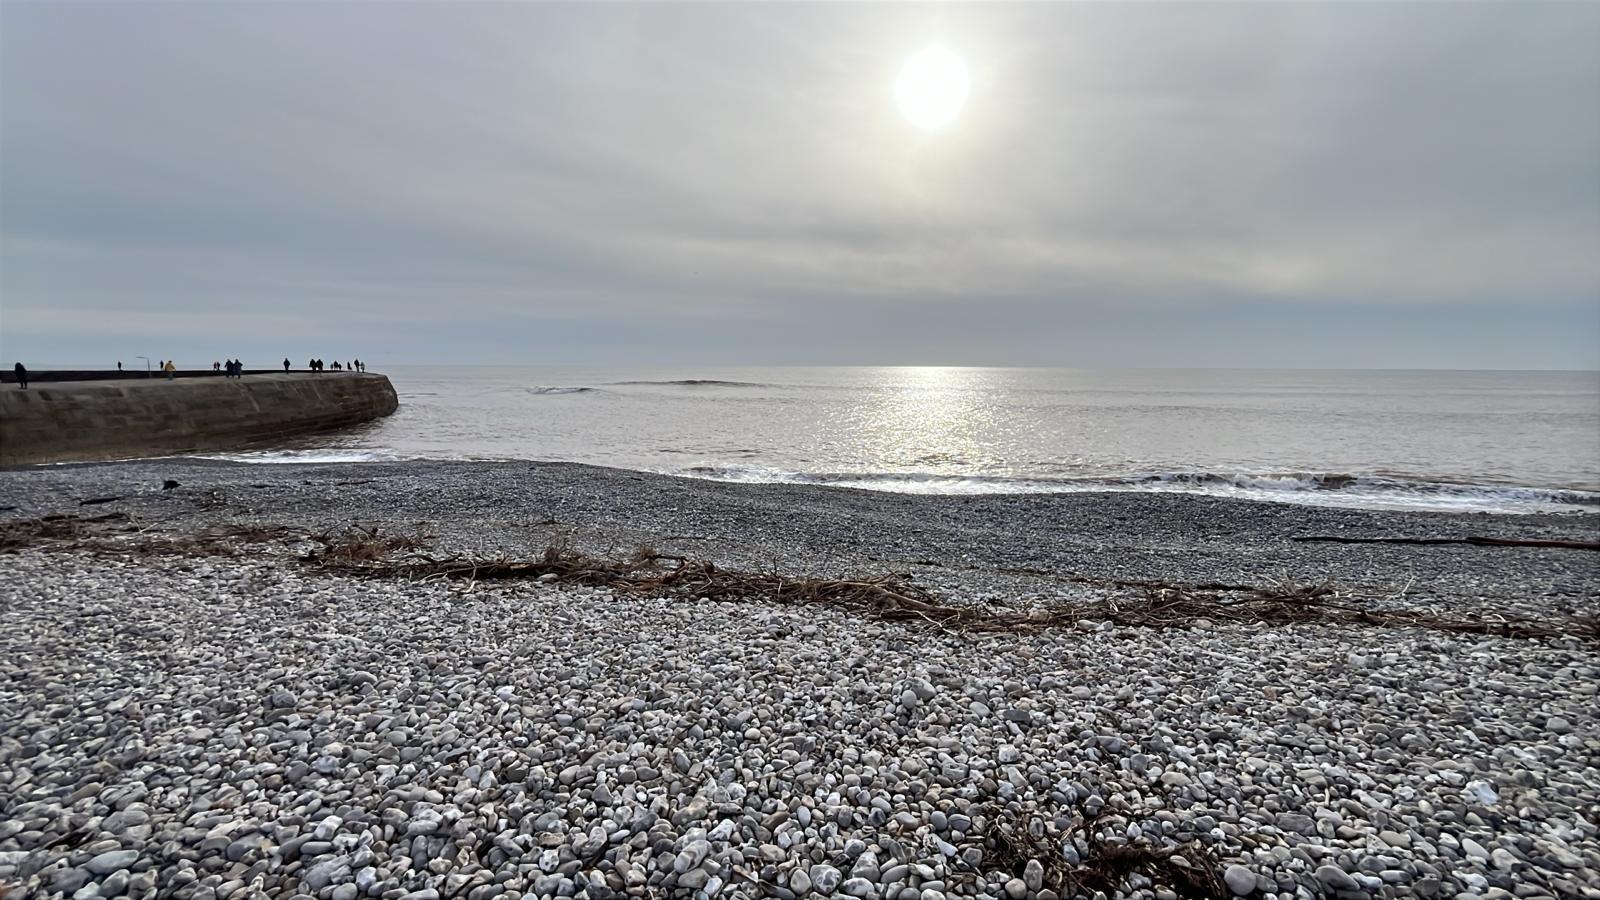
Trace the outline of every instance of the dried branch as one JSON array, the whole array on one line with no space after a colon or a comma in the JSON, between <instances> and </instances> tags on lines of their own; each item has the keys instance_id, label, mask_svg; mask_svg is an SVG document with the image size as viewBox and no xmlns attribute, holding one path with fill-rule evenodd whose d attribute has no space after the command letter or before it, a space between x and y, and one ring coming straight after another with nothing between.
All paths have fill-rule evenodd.
<instances>
[{"instance_id":1,"label":"dried branch","mask_svg":"<svg viewBox=\"0 0 1600 900\"><path fill-rule=\"evenodd\" d=\"M32 545L65 542L76 542L92 531L100 530L89 526L104 527L104 523L128 521L128 515L120 512L84 517L69 515L48 515L41 518L15 520L0 522L0 551L10 550Z\"/></svg>"},{"instance_id":2,"label":"dried branch","mask_svg":"<svg viewBox=\"0 0 1600 900\"><path fill-rule=\"evenodd\" d=\"M1124 892L1129 875L1140 874L1155 884L1174 889L1180 897L1222 900L1230 896L1220 875L1220 867L1212 851L1195 840L1181 845L1160 846L1146 839L1127 841L1106 840L1095 826L1096 816L1079 811L1073 818L1073 831L1082 836L1086 849L1077 863L1069 863L1060 850L1072 835L1057 833L1053 824L1032 830L1005 813L990 819L985 834L985 866L1021 876L1030 860L1038 862L1043 870L1043 883L1061 896L1113 896Z\"/></svg>"},{"instance_id":3,"label":"dried branch","mask_svg":"<svg viewBox=\"0 0 1600 900\"><path fill-rule=\"evenodd\" d=\"M1584 541L1576 540L1501 538L1478 536L1452 537L1412 537L1406 536L1384 537L1353 537L1329 535L1311 535L1290 538L1295 542L1318 542L1348 544L1386 544L1433 545L1460 544L1491 547L1528 547L1600 551L1600 541Z\"/></svg>"},{"instance_id":4,"label":"dried branch","mask_svg":"<svg viewBox=\"0 0 1600 900\"><path fill-rule=\"evenodd\" d=\"M1451 632L1523 637L1577 636L1600 641L1600 619L1533 619L1505 616L1449 619L1427 611L1370 609L1346 603L1332 584L1248 586L1211 584L1195 585L1148 581L1119 583L1137 585L1136 594L1084 603L1064 603L1028 610L947 604L903 574L829 578L784 576L774 572L750 572L720 568L711 562L658 553L644 546L622 560L594 557L575 550L562 538L530 560L413 557L393 561L380 552L382 542L369 544L359 553L332 552L311 554L307 559L327 569L354 576L418 579L443 578L481 581L533 579L605 588L624 596L830 606L880 621L925 623L942 630L972 633L1036 633L1090 622L1154 628L1186 628L1203 619L1216 623L1281 625L1319 623L1425 628Z\"/></svg>"}]
</instances>

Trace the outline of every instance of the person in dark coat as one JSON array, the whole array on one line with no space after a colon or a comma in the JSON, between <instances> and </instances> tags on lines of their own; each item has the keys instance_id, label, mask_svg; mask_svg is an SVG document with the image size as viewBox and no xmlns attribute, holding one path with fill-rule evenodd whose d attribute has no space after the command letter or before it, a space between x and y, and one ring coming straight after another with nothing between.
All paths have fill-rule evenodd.
<instances>
[{"instance_id":1,"label":"person in dark coat","mask_svg":"<svg viewBox=\"0 0 1600 900\"><path fill-rule=\"evenodd\" d=\"M21 389L28 389L28 372L24 365L19 360L13 368Z\"/></svg>"},{"instance_id":2,"label":"person in dark coat","mask_svg":"<svg viewBox=\"0 0 1600 900\"><path fill-rule=\"evenodd\" d=\"M283 361L283 366L285 373L289 372L291 364L289 359L286 357Z\"/></svg>"}]
</instances>

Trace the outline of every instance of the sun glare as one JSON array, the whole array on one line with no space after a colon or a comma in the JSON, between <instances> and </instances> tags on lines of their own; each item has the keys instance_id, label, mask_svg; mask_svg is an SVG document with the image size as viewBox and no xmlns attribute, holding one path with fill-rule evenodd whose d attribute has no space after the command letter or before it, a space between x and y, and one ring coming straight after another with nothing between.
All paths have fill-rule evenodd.
<instances>
[{"instance_id":1,"label":"sun glare","mask_svg":"<svg viewBox=\"0 0 1600 900\"><path fill-rule=\"evenodd\" d=\"M960 111L969 93L970 79L967 64L961 56L943 47L931 46L916 53L905 62L895 83L895 97L902 115L916 127L929 131L937 130L949 124Z\"/></svg>"}]
</instances>

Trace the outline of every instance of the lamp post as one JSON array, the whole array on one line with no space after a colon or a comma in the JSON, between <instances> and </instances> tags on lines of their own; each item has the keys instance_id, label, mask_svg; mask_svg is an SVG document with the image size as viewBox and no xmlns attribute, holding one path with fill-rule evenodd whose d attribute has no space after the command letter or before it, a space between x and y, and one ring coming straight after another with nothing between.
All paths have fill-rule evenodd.
<instances>
[{"instance_id":1,"label":"lamp post","mask_svg":"<svg viewBox=\"0 0 1600 900\"><path fill-rule=\"evenodd\" d=\"M147 377L153 377L151 370L151 365L149 357L145 356L138 356L135 358L145 360L147 365Z\"/></svg>"}]
</instances>

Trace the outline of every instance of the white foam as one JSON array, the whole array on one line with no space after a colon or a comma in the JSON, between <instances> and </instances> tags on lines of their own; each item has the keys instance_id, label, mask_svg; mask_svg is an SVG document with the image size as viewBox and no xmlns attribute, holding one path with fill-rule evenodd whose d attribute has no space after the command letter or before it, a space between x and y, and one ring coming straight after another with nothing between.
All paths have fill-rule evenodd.
<instances>
[{"instance_id":1,"label":"white foam","mask_svg":"<svg viewBox=\"0 0 1600 900\"><path fill-rule=\"evenodd\" d=\"M194 458L261 464L353 463L395 461L402 458L390 451L367 449L315 448L313 449L247 451L229 453L195 454Z\"/></svg>"},{"instance_id":2,"label":"white foam","mask_svg":"<svg viewBox=\"0 0 1600 900\"><path fill-rule=\"evenodd\" d=\"M921 472L875 473L803 473L753 465L696 466L667 473L741 483L784 483L811 484L900 493L960 495L1104 492L1184 493L1333 507L1425 511L1516 513L1600 513L1600 493L1526 487L1417 481L1362 475L1303 473L1143 473L1119 477L1056 478L942 474Z\"/></svg>"}]
</instances>

